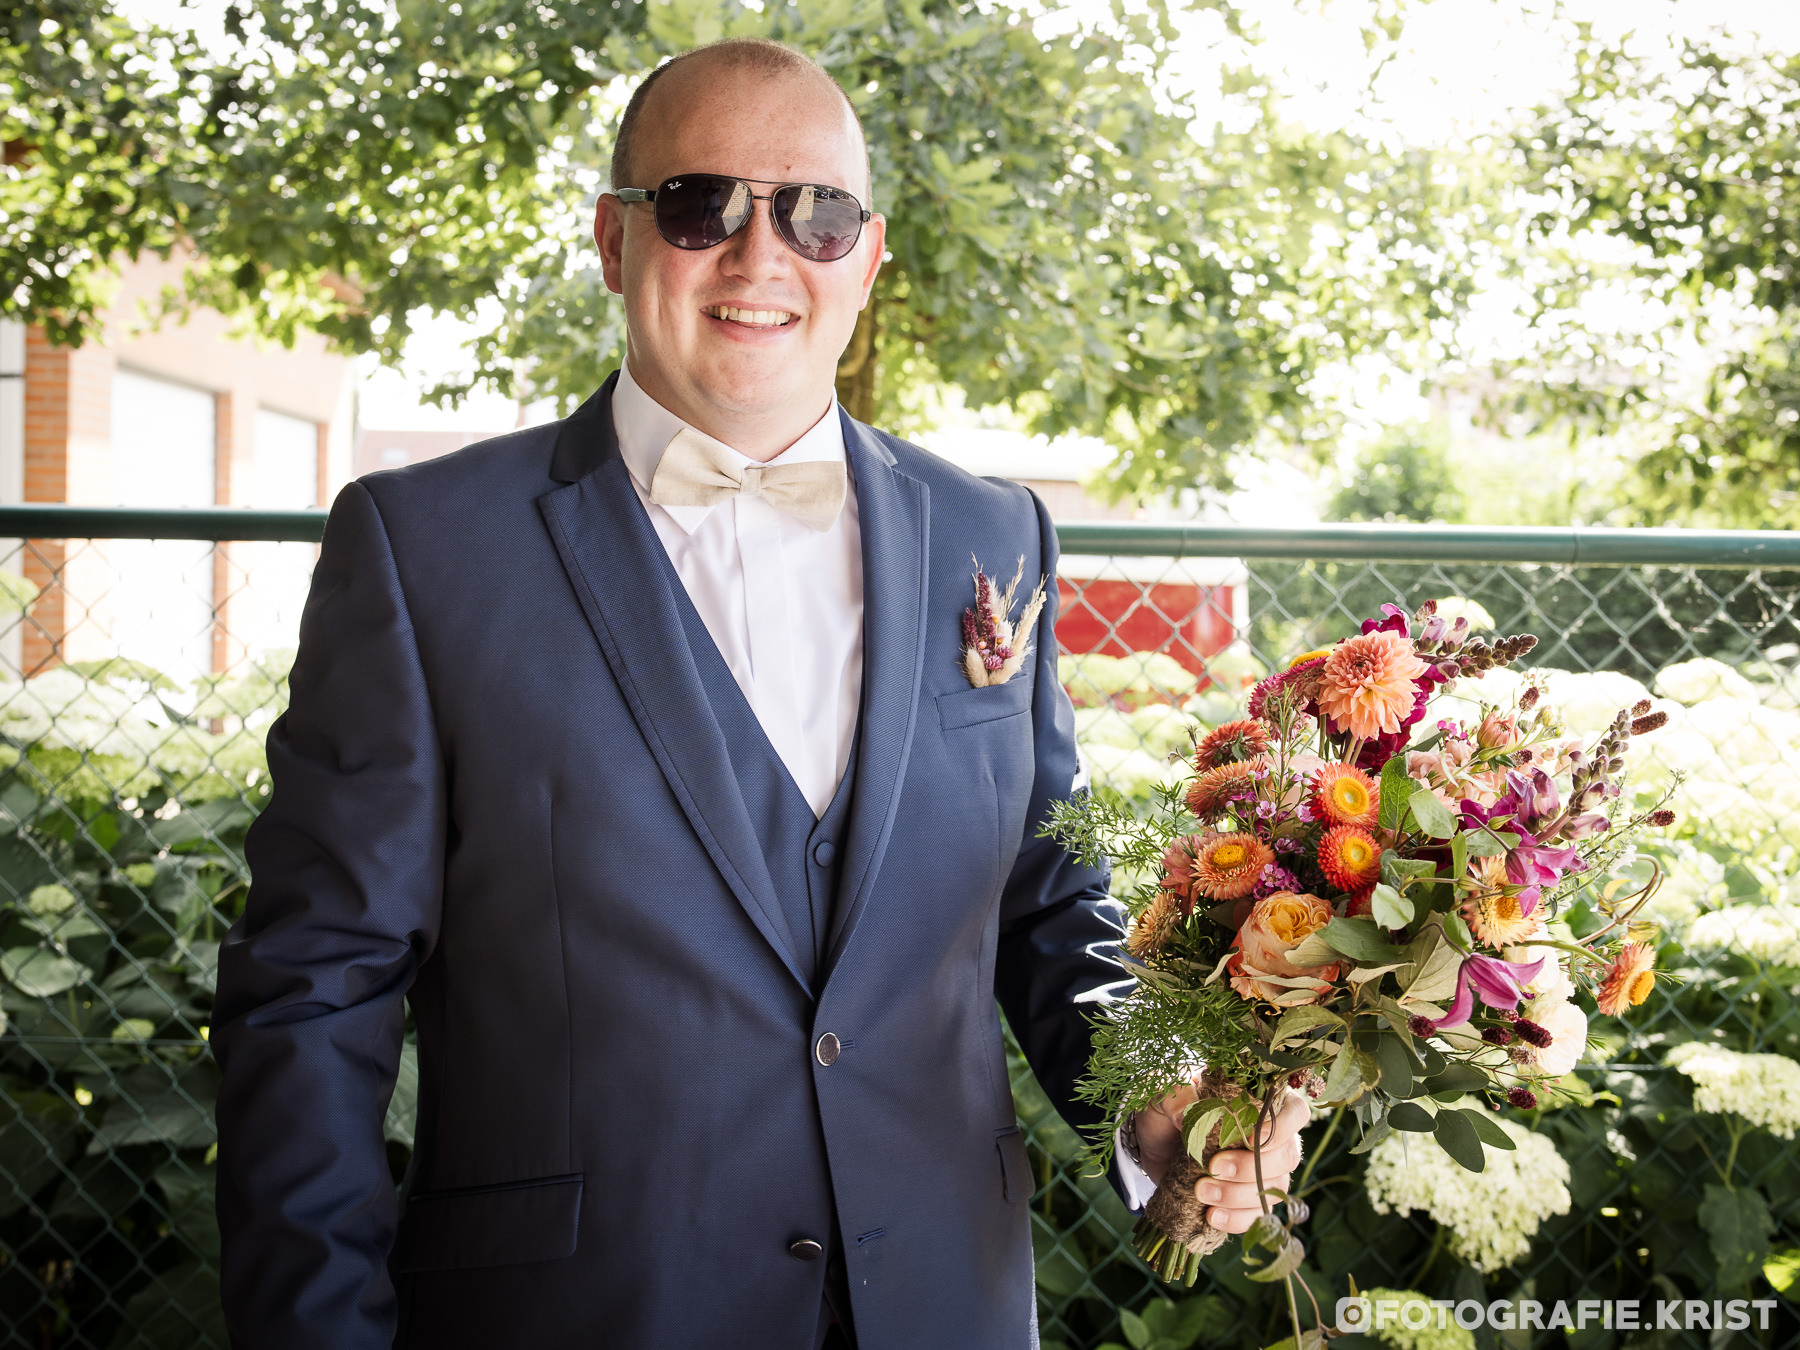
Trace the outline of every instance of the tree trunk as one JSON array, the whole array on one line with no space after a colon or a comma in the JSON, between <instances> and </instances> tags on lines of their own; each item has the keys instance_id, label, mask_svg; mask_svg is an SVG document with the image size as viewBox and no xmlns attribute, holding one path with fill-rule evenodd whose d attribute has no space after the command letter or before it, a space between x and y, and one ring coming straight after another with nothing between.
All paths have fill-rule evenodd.
<instances>
[{"instance_id":1,"label":"tree trunk","mask_svg":"<svg viewBox=\"0 0 1800 1350\"><path fill-rule=\"evenodd\" d=\"M878 360L877 345L877 299L873 296L860 314L849 344L838 364L836 374L836 391L839 402L852 418L871 425L876 417Z\"/></svg>"}]
</instances>

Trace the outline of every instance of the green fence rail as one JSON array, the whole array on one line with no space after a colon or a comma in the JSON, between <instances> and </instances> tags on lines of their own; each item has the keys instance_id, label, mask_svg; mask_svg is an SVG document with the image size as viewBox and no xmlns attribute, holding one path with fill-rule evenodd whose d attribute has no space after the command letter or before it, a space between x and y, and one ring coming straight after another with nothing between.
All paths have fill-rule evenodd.
<instances>
[{"instance_id":1,"label":"green fence rail","mask_svg":"<svg viewBox=\"0 0 1800 1350\"><path fill-rule=\"evenodd\" d=\"M1256 677L1391 603L1437 599L1501 630L1539 633L1538 662L1573 735L1596 730L1620 704L1654 696L1672 721L1643 743L1642 790L1660 792L1679 774L1677 828L1654 849L1669 879L1655 904L1668 980L1629 1020L1594 1024L1598 1046L1581 1067L1593 1104L1511 1117L1536 1137L1484 1179L1436 1169L1413 1141L1417 1194L1395 1187L1392 1151L1353 1155L1350 1123L1326 1115L1309 1129L1310 1253L1302 1274L1328 1310L1350 1282L1462 1303L1534 1300L1544 1328L1390 1329L1394 1347L1800 1345L1800 1168L1791 1132L1800 1119L1800 544L1790 534L1335 526L1288 530L1126 523L1064 523L1058 643L1092 779L1140 798L1171 771L1192 727L1234 717ZM218 940L244 899L241 838L269 791L261 739L282 706L298 608L324 512L142 511L45 505L1 508L0 609L0 1243L0 1343L45 1349L225 1346L216 1306L218 1237L211 1210L213 1070L205 1045ZM1103 1181L1079 1174L1075 1141L1015 1057L1013 1088L1041 1185L1031 1204L1045 1347L1266 1347L1285 1336L1284 1308L1227 1247L1173 1303L1128 1252L1131 1217ZM1554 1326L1559 1300L1574 1320L1585 1300L1682 1305L1682 1329ZM1701 1081L1668 1062L1674 1047L1694 1041L1746 1056L1724 1082ZM410 1151L414 1071L408 1059L386 1124L396 1176ZM1688 1328L1688 1306L1722 1312L1746 1299L1748 1327ZM1497 674L1464 692L1503 694L1509 677Z\"/></svg>"}]
</instances>

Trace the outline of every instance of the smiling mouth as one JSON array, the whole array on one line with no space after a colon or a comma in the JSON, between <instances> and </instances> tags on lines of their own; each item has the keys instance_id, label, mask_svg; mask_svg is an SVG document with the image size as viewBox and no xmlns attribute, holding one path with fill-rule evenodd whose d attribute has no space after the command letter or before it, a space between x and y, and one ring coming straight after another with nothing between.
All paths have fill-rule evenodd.
<instances>
[{"instance_id":1,"label":"smiling mouth","mask_svg":"<svg viewBox=\"0 0 1800 1350\"><path fill-rule=\"evenodd\" d=\"M789 312L773 310L754 310L724 305L714 305L702 311L710 317L747 326L764 328L785 326L793 322L797 316Z\"/></svg>"}]
</instances>

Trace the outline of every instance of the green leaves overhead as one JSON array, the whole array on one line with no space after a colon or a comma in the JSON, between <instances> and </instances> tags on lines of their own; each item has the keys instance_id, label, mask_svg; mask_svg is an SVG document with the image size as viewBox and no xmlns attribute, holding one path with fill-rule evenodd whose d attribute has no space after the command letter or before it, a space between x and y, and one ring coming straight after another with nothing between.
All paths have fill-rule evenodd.
<instances>
[{"instance_id":1,"label":"green leaves overhead","mask_svg":"<svg viewBox=\"0 0 1800 1350\"><path fill-rule=\"evenodd\" d=\"M484 319L471 378L568 403L589 394L622 342L619 306L601 283L588 229L624 87L673 51L731 34L776 37L814 54L850 94L866 123L891 256L841 374L850 410L905 429L937 386L957 385L972 405L1011 404L1036 431L1102 435L1122 450L1112 484L1122 494L1229 481L1231 454L1270 434L1302 441L1327 429L1305 385L1320 366L1370 351L1398 352L1462 302L1466 270L1434 236L1444 189L1429 160L1284 123L1264 86L1227 71L1233 126L1191 135L1187 114L1156 91L1171 32L1162 7L1117 4L1077 36L1043 39L1014 11L943 0L812 0L754 8L711 0L556 5L497 0L457 7L358 0L262 0L230 10L224 48L135 31L99 0L38 0L12 12L0 43L0 82L12 85L1 241L7 276L25 278L0 307L45 321L61 341L93 331L111 258L193 242L192 295L287 341L308 326L349 346L396 358L419 308ZM102 39L83 47L36 39L45 18Z\"/></svg>"},{"instance_id":2,"label":"green leaves overhead","mask_svg":"<svg viewBox=\"0 0 1800 1350\"><path fill-rule=\"evenodd\" d=\"M1517 378L1523 404L1579 433L1629 431L1644 447L1622 516L1635 522L1758 527L1793 526L1800 517L1800 212L1795 209L1800 151L1800 58L1774 43L1733 41L1722 35L1669 47L1641 39L1621 43L1584 32L1575 49L1575 71L1566 97L1544 107L1516 139L1524 180L1541 205L1528 228L1533 252L1556 251L1571 232L1606 236L1615 247L1588 254L1626 259L1610 266L1573 256L1537 282L1534 323L1549 332L1545 356ZM1569 321L1597 283L1643 295L1659 315L1652 332L1611 335ZM1694 340L1706 343L1706 364L1684 370Z\"/></svg>"}]
</instances>

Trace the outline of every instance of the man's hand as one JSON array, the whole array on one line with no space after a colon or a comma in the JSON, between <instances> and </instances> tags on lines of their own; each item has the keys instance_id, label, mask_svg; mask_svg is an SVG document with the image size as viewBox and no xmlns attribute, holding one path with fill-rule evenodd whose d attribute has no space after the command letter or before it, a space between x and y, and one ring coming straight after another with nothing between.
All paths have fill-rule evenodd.
<instances>
[{"instance_id":1,"label":"man's hand","mask_svg":"<svg viewBox=\"0 0 1800 1350\"><path fill-rule=\"evenodd\" d=\"M1263 1212L1257 1189L1255 1160L1248 1149L1219 1150L1210 1163L1208 1178L1197 1184L1198 1200L1207 1207L1207 1221L1219 1230L1239 1235ZM1159 1182L1183 1147L1180 1125L1187 1107L1196 1100L1196 1089L1189 1085L1136 1115L1136 1132L1140 1164L1152 1181ZM1263 1187L1285 1189L1290 1175L1301 1159L1300 1131L1308 1121L1310 1112L1305 1096L1293 1093L1266 1128L1262 1152Z\"/></svg>"}]
</instances>

